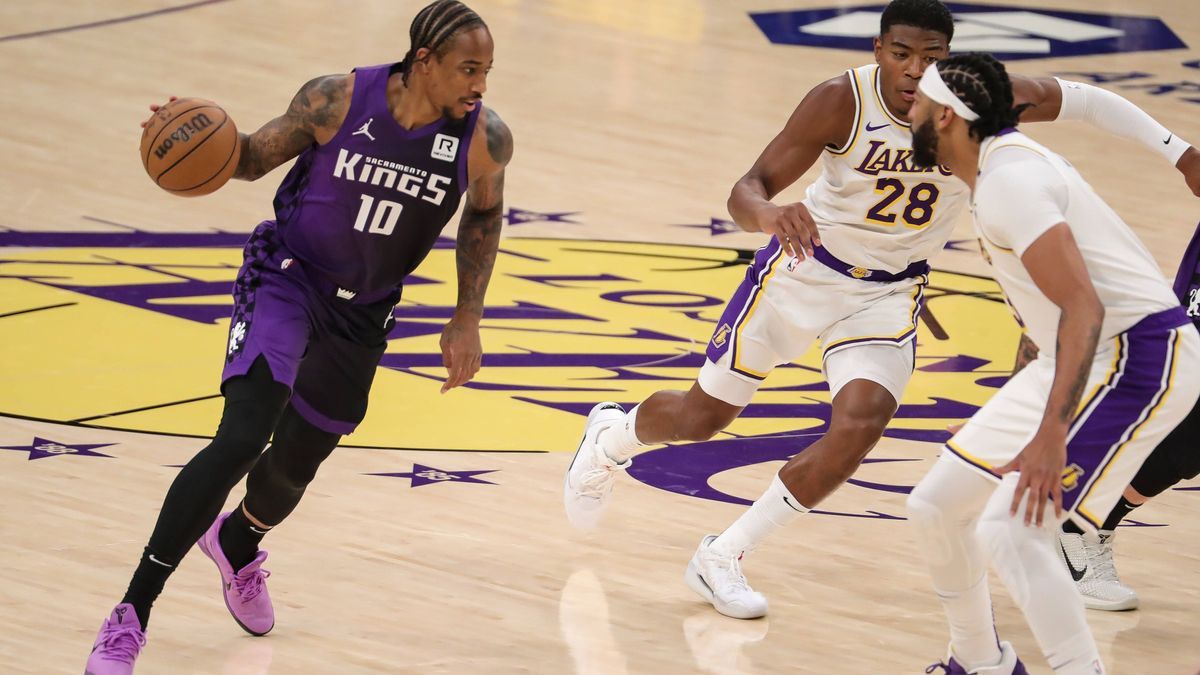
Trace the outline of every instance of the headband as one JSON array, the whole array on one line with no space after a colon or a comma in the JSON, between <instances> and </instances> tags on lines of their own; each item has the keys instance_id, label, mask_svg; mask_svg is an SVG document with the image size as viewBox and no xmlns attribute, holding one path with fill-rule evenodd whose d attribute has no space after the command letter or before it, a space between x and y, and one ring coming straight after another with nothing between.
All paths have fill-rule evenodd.
<instances>
[{"instance_id":1,"label":"headband","mask_svg":"<svg viewBox=\"0 0 1200 675\"><path fill-rule=\"evenodd\" d=\"M949 107L960 117L968 121L974 121L979 119L979 115L970 108L950 90L941 77L936 64L930 64L924 72L918 86L919 90L932 100L938 103Z\"/></svg>"}]
</instances>

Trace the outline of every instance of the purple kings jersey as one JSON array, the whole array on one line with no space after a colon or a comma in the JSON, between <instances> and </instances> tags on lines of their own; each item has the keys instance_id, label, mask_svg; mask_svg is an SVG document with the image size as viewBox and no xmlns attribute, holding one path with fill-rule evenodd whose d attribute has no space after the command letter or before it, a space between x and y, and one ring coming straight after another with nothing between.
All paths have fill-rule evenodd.
<instances>
[{"instance_id":1,"label":"purple kings jersey","mask_svg":"<svg viewBox=\"0 0 1200 675\"><path fill-rule=\"evenodd\" d=\"M274 202L277 224L285 247L300 261L341 287L363 295L373 295L397 288L426 256L457 209L467 185L467 155L481 104L461 121L444 118L418 129L406 130L394 120L387 102L387 82L394 65L357 68L352 97L347 115L337 134L325 145L314 144L302 153L279 187Z\"/></svg>"}]
</instances>

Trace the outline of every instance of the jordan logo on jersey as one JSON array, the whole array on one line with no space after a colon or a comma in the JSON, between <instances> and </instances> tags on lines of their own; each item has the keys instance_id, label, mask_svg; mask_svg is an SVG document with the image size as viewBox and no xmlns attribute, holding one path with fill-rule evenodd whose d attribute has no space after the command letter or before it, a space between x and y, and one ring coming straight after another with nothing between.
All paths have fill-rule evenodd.
<instances>
[{"instance_id":1,"label":"jordan logo on jersey","mask_svg":"<svg viewBox=\"0 0 1200 675\"><path fill-rule=\"evenodd\" d=\"M448 162L453 162L456 158L459 139L455 137L438 133L435 137L431 157Z\"/></svg>"},{"instance_id":2,"label":"jordan logo on jersey","mask_svg":"<svg viewBox=\"0 0 1200 675\"><path fill-rule=\"evenodd\" d=\"M374 118L370 118L357 130L351 136L365 135L370 141L376 141L375 137L371 134L369 128Z\"/></svg>"}]
</instances>

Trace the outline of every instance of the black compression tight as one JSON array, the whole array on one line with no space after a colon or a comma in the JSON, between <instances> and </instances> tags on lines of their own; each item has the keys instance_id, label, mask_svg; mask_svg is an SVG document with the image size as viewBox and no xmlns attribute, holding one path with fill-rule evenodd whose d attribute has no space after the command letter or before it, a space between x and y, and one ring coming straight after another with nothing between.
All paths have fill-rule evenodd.
<instances>
[{"instance_id":1,"label":"black compression tight","mask_svg":"<svg viewBox=\"0 0 1200 675\"><path fill-rule=\"evenodd\" d=\"M302 418L293 406L288 406L278 424L270 447L258 458L247 479L247 493L243 503L248 514L264 525L274 527L284 520L297 506L308 484L313 480L319 466L337 446L341 436L320 430Z\"/></svg>"},{"instance_id":2,"label":"black compression tight","mask_svg":"<svg viewBox=\"0 0 1200 675\"><path fill-rule=\"evenodd\" d=\"M213 441L190 460L178 474L166 496L149 543L149 549L161 559L177 564L214 521L230 492L255 464L280 420L290 395L289 388L274 381L265 360L259 358L245 376L229 380L224 389L225 403L221 421Z\"/></svg>"}]
</instances>

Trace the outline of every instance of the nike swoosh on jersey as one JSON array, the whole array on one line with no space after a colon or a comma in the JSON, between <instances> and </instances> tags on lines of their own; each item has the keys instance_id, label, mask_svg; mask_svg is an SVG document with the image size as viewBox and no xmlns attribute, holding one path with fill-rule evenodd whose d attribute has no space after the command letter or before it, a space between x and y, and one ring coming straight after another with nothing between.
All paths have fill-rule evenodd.
<instances>
[{"instance_id":1,"label":"nike swoosh on jersey","mask_svg":"<svg viewBox=\"0 0 1200 675\"><path fill-rule=\"evenodd\" d=\"M871 132L885 128L891 125L887 123L877 126L873 127L871 123L868 122L866 126L866 131Z\"/></svg>"}]
</instances>

